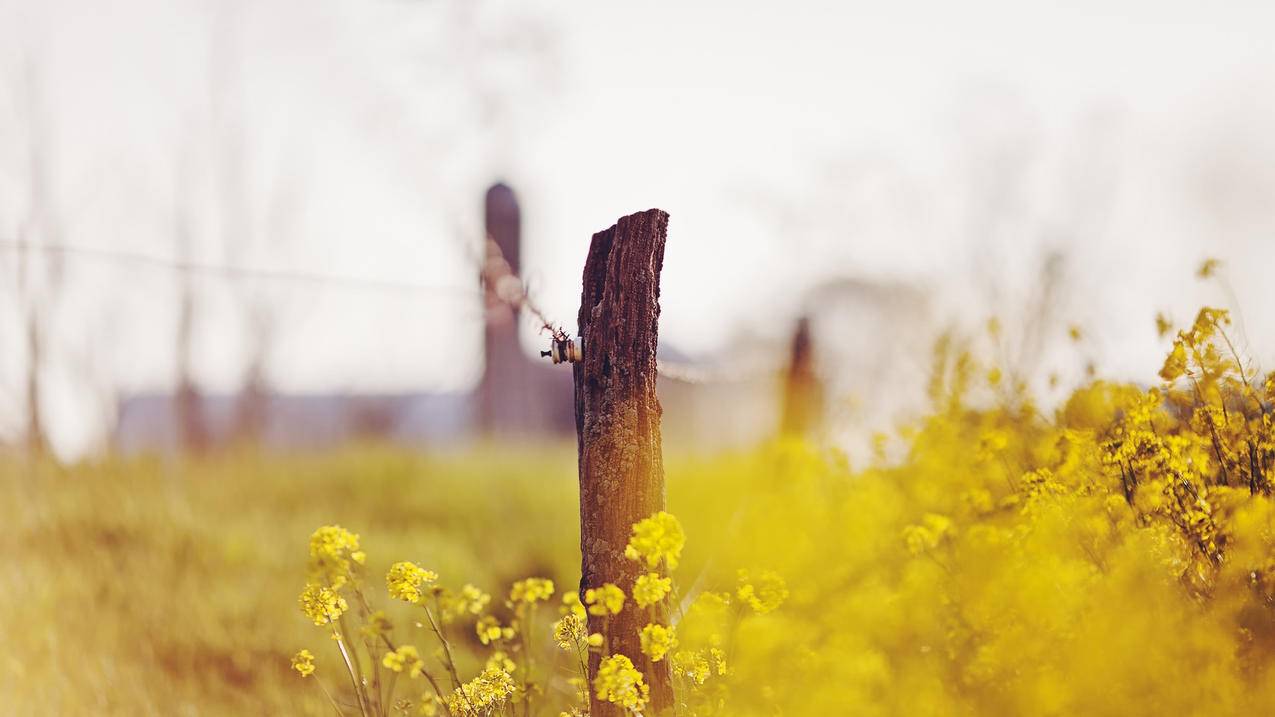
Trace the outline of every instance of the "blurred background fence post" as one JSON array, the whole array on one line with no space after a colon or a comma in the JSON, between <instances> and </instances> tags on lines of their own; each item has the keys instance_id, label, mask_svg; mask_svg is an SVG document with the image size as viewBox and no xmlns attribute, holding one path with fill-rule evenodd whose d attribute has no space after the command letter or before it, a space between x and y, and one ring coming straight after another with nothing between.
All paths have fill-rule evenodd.
<instances>
[{"instance_id":1,"label":"blurred background fence post","mask_svg":"<svg viewBox=\"0 0 1275 717\"><path fill-rule=\"evenodd\" d=\"M582 572L580 592L612 582L629 594L641 567L623 556L632 524L666 508L660 425L661 409L656 392L660 277L667 232L668 214L655 208L621 218L614 227L593 235L583 273L583 288L578 320L583 358L574 367L580 489ZM646 621L667 623L667 604L656 604L649 615L633 606L609 618L589 616L589 632L603 632L609 653L627 655L649 680L651 692L650 714L657 714L673 704L668 660L652 663L640 650L639 631ZM595 717L620 716L618 707L601 701L593 693L590 713ZM590 678L596 674L601 656L593 653L589 663Z\"/></svg>"},{"instance_id":2,"label":"blurred background fence post","mask_svg":"<svg viewBox=\"0 0 1275 717\"><path fill-rule=\"evenodd\" d=\"M823 411L823 387L815 369L813 342L809 318L804 316L799 319L791 342L789 365L784 380L780 431L784 436L811 437L819 428Z\"/></svg>"}]
</instances>

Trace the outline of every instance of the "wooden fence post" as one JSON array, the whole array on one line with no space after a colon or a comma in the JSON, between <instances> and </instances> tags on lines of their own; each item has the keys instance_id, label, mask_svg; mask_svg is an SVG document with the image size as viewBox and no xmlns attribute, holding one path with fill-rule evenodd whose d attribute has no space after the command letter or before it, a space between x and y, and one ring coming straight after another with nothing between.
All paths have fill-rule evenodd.
<instances>
[{"instance_id":1,"label":"wooden fence post","mask_svg":"<svg viewBox=\"0 0 1275 717\"><path fill-rule=\"evenodd\" d=\"M665 508L665 492L660 429L661 408L656 394L659 299L659 285L669 216L661 210L653 209L621 218L614 226L593 236L584 269L582 298L578 318L584 360L574 364L575 402L579 466L582 568L580 594L610 581L630 595L640 565L623 556L632 524ZM591 615L588 629L605 634L610 653L628 656L649 682L651 700L647 714L657 714L673 705L673 699L668 659L653 663L640 651L639 631L649 620L667 624L667 604L653 605L654 615L637 608L630 598L622 612L605 620ZM590 687L591 717L612 717L622 714L614 705L599 701ZM590 679L595 676L601 656L592 653L589 664Z\"/></svg>"},{"instance_id":2,"label":"wooden fence post","mask_svg":"<svg viewBox=\"0 0 1275 717\"><path fill-rule=\"evenodd\" d=\"M807 438L812 437L821 422L823 413L823 388L815 370L813 343L809 319L804 316L799 319L791 344L789 365L784 380L780 431L783 435Z\"/></svg>"}]
</instances>

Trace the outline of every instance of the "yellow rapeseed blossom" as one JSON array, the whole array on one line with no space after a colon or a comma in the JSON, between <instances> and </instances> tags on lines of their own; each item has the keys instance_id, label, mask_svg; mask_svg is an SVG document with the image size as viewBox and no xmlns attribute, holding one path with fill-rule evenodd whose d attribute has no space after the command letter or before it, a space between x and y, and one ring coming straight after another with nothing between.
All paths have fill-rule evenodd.
<instances>
[{"instance_id":1,"label":"yellow rapeseed blossom","mask_svg":"<svg viewBox=\"0 0 1275 717\"><path fill-rule=\"evenodd\" d=\"M420 658L417 648L411 645L402 645L393 651L385 653L381 663L387 668L397 673L407 672L411 679L419 677L424 671L425 664Z\"/></svg>"},{"instance_id":2,"label":"yellow rapeseed blossom","mask_svg":"<svg viewBox=\"0 0 1275 717\"><path fill-rule=\"evenodd\" d=\"M587 615L586 609L580 600L578 593L571 591L563 593L561 600L562 604L559 609L559 613L563 615L570 614L574 614L583 620Z\"/></svg>"},{"instance_id":3,"label":"yellow rapeseed blossom","mask_svg":"<svg viewBox=\"0 0 1275 717\"><path fill-rule=\"evenodd\" d=\"M712 673L711 667L707 658L700 651L682 650L673 654L670 660L670 667L673 674L685 678L695 685L703 685L708 680Z\"/></svg>"},{"instance_id":4,"label":"yellow rapeseed blossom","mask_svg":"<svg viewBox=\"0 0 1275 717\"><path fill-rule=\"evenodd\" d=\"M677 646L677 640L674 630L670 627L658 624L651 623L644 626L639 633L641 651L654 662L660 662L668 652Z\"/></svg>"},{"instance_id":5,"label":"yellow rapeseed blossom","mask_svg":"<svg viewBox=\"0 0 1275 717\"><path fill-rule=\"evenodd\" d=\"M644 608L659 603L671 591L671 578L663 577L656 573L646 573L636 578L632 591L632 596L635 602L639 607Z\"/></svg>"},{"instance_id":6,"label":"yellow rapeseed blossom","mask_svg":"<svg viewBox=\"0 0 1275 717\"><path fill-rule=\"evenodd\" d=\"M434 583L438 577L436 573L421 568L411 562L403 561L393 564L387 574L385 579L390 597L412 603L419 603L424 596L422 589L427 585Z\"/></svg>"},{"instance_id":7,"label":"yellow rapeseed blossom","mask_svg":"<svg viewBox=\"0 0 1275 717\"><path fill-rule=\"evenodd\" d=\"M301 674L302 677L307 677L315 672L314 655L307 649L302 649L295 654L292 658L291 663L292 668Z\"/></svg>"},{"instance_id":8,"label":"yellow rapeseed blossom","mask_svg":"<svg viewBox=\"0 0 1275 717\"><path fill-rule=\"evenodd\" d=\"M585 602L588 606L589 614L601 616L617 614L623 609L626 597L622 589L612 583L606 583L598 589L591 588L585 591Z\"/></svg>"},{"instance_id":9,"label":"yellow rapeseed blossom","mask_svg":"<svg viewBox=\"0 0 1275 717\"><path fill-rule=\"evenodd\" d=\"M335 591L327 587L311 583L306 586L299 598L301 611L318 626L326 625L335 621L348 609L348 602Z\"/></svg>"},{"instance_id":10,"label":"yellow rapeseed blossom","mask_svg":"<svg viewBox=\"0 0 1275 717\"><path fill-rule=\"evenodd\" d=\"M478 676L446 696L448 710L454 717L486 717L498 712L509 700L516 690L516 685L509 673L501 669L487 668Z\"/></svg>"},{"instance_id":11,"label":"yellow rapeseed blossom","mask_svg":"<svg viewBox=\"0 0 1275 717\"><path fill-rule=\"evenodd\" d=\"M353 564L363 565L367 556L359 548L359 536L337 525L322 526L311 535L309 543L309 572L312 579L338 589L346 583L352 574Z\"/></svg>"},{"instance_id":12,"label":"yellow rapeseed blossom","mask_svg":"<svg viewBox=\"0 0 1275 717\"><path fill-rule=\"evenodd\" d=\"M554 640L560 648L566 650L575 649L587 639L585 620L574 613L568 613L555 622L553 626Z\"/></svg>"},{"instance_id":13,"label":"yellow rapeseed blossom","mask_svg":"<svg viewBox=\"0 0 1275 717\"><path fill-rule=\"evenodd\" d=\"M738 575L739 586L736 594L741 601L747 604L760 614L771 612L780 606L787 598L789 594L786 584L782 577L773 571L764 571L754 580L746 570L739 570Z\"/></svg>"},{"instance_id":14,"label":"yellow rapeseed blossom","mask_svg":"<svg viewBox=\"0 0 1275 717\"><path fill-rule=\"evenodd\" d=\"M681 525L677 518L668 512L660 511L654 515L644 519L633 525L631 535L625 550L625 556L632 560L645 562L649 568L655 569L663 560L671 571L677 567L685 541L685 536Z\"/></svg>"},{"instance_id":15,"label":"yellow rapeseed blossom","mask_svg":"<svg viewBox=\"0 0 1275 717\"><path fill-rule=\"evenodd\" d=\"M532 577L514 583L511 589L509 600L511 604L523 603L528 604L549 599L555 591L554 583L550 579Z\"/></svg>"},{"instance_id":16,"label":"yellow rapeseed blossom","mask_svg":"<svg viewBox=\"0 0 1275 717\"><path fill-rule=\"evenodd\" d=\"M516 670L516 665L510 658L507 653L502 650L497 650L490 655L486 661L485 665L485 669L498 669L511 674Z\"/></svg>"},{"instance_id":17,"label":"yellow rapeseed blossom","mask_svg":"<svg viewBox=\"0 0 1275 717\"><path fill-rule=\"evenodd\" d=\"M605 640L601 633L590 633L587 638L587 642L590 647L596 648L600 647L604 644Z\"/></svg>"},{"instance_id":18,"label":"yellow rapeseed blossom","mask_svg":"<svg viewBox=\"0 0 1275 717\"><path fill-rule=\"evenodd\" d=\"M494 616L487 615L482 617L476 622L475 631L481 643L487 645L500 640L512 640L516 633L512 626L502 626Z\"/></svg>"},{"instance_id":19,"label":"yellow rapeseed blossom","mask_svg":"<svg viewBox=\"0 0 1275 717\"><path fill-rule=\"evenodd\" d=\"M389 635L393 631L393 626L391 622L383 611L378 610L371 613L366 619L365 623L360 629L361 634L370 638L378 638Z\"/></svg>"},{"instance_id":20,"label":"yellow rapeseed blossom","mask_svg":"<svg viewBox=\"0 0 1275 717\"><path fill-rule=\"evenodd\" d=\"M600 700L617 705L631 713L637 714L643 711L649 698L649 688L641 672L636 669L629 658L621 654L604 657L599 666L593 684L596 696Z\"/></svg>"},{"instance_id":21,"label":"yellow rapeseed blossom","mask_svg":"<svg viewBox=\"0 0 1275 717\"><path fill-rule=\"evenodd\" d=\"M476 616L481 614L491 600L490 595L473 585L466 583L456 595L443 590L440 601L444 621L450 622L462 617Z\"/></svg>"}]
</instances>

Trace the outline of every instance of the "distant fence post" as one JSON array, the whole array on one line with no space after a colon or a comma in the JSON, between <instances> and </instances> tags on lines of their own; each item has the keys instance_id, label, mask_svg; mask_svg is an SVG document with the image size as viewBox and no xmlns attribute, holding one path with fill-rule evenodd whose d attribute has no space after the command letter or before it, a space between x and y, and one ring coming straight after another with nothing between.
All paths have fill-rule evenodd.
<instances>
[{"instance_id":1,"label":"distant fence post","mask_svg":"<svg viewBox=\"0 0 1275 717\"><path fill-rule=\"evenodd\" d=\"M789 365L784 381L780 430L783 435L810 438L817 429L822 417L823 405L823 387L815 371L813 343L809 319L803 316L798 322L791 344Z\"/></svg>"},{"instance_id":2,"label":"distant fence post","mask_svg":"<svg viewBox=\"0 0 1275 717\"><path fill-rule=\"evenodd\" d=\"M661 210L653 209L621 218L614 226L593 236L584 269L582 298L578 320L583 360L574 364L576 422L578 439L582 565L581 593L611 581L630 594L640 566L623 555L632 524L665 508L665 492L660 429L661 409L656 393L659 302L659 285L669 216ZM630 601L621 613L606 620L590 616L590 632L604 632L611 654L624 654L644 673L651 689L650 715L672 707L673 699L668 659L653 664L640 650L639 631L649 618ZM622 714L616 706L599 701L591 688L591 717L612 717ZM667 605L656 605L656 619L667 624ZM589 663L590 678L595 676L601 656L592 654Z\"/></svg>"}]
</instances>

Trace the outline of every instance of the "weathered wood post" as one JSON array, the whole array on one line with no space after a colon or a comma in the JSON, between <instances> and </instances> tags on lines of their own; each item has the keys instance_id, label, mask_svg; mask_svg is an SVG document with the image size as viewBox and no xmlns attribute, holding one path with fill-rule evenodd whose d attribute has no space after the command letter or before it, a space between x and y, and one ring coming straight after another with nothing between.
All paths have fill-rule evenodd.
<instances>
[{"instance_id":1,"label":"weathered wood post","mask_svg":"<svg viewBox=\"0 0 1275 717\"><path fill-rule=\"evenodd\" d=\"M582 298L578 318L584 360L574 364L576 425L578 437L582 562L581 599L585 591L611 581L630 594L640 565L623 557L632 524L665 508L665 492L660 430L661 408L656 393L660 278L669 216L661 210L653 209L621 218L613 227L593 235L584 269ZM608 619L590 616L589 632L603 632L611 653L628 656L649 681L651 702L647 714L657 714L672 706L673 700L668 660L652 663L640 650L639 631L650 617L629 601L621 613ZM612 717L622 714L614 705L599 701L591 688L591 717ZM657 605L655 619L667 625L667 605ZM590 679L596 673L601 656L592 654L589 663Z\"/></svg>"}]
</instances>

